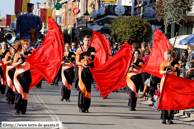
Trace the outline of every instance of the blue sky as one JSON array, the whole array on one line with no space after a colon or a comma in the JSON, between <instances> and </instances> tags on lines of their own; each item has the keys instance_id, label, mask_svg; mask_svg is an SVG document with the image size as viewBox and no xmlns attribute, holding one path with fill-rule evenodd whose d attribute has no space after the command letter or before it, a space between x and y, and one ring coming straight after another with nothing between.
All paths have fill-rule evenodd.
<instances>
[{"instance_id":1,"label":"blue sky","mask_svg":"<svg viewBox=\"0 0 194 129\"><path fill-rule=\"evenodd\" d=\"M0 0L1 1L0 8L0 13L1 11L0 16L1 14L0 18L6 18L6 14L8 14L13 15L14 13L15 4L15 0ZM30 2L36 4L36 2L40 2L41 3L45 1L48 1L46 0L30 0ZM36 6L33 6L35 7L34 12L36 8Z\"/></svg>"}]
</instances>

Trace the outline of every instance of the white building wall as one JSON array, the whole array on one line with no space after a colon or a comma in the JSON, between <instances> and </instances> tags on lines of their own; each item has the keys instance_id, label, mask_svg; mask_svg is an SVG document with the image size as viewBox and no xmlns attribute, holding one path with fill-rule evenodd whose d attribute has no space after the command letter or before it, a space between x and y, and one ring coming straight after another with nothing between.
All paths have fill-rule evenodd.
<instances>
[{"instance_id":1,"label":"white building wall","mask_svg":"<svg viewBox=\"0 0 194 129\"><path fill-rule=\"evenodd\" d=\"M122 1L121 4L121 5L126 6L132 6L132 0L120 0Z\"/></svg>"}]
</instances>

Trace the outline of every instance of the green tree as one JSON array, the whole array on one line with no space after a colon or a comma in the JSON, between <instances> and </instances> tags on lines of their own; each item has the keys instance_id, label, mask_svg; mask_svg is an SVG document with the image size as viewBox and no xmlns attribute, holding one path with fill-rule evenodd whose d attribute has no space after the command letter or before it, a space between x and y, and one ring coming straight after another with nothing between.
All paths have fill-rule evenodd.
<instances>
[{"instance_id":1,"label":"green tree","mask_svg":"<svg viewBox=\"0 0 194 129\"><path fill-rule=\"evenodd\" d=\"M159 22L162 20L164 21L165 29L165 34L167 34L167 29L168 25L169 25L175 22L177 24L181 26L180 21L182 20L186 21L186 19L185 19L188 12L191 11L191 8L193 0L160 0L158 1L157 1L155 6L156 8L155 13L157 18Z\"/></svg>"},{"instance_id":2,"label":"green tree","mask_svg":"<svg viewBox=\"0 0 194 129\"><path fill-rule=\"evenodd\" d=\"M139 44L140 44L144 41L145 42L150 42L152 37L152 29L150 23L145 20L139 18L139 17L132 16L130 17L119 17L113 20L111 24L111 29L110 29L112 40L113 38L113 42L120 42L118 43L122 44L125 42L129 42L127 43L131 44L135 42Z\"/></svg>"}]
</instances>

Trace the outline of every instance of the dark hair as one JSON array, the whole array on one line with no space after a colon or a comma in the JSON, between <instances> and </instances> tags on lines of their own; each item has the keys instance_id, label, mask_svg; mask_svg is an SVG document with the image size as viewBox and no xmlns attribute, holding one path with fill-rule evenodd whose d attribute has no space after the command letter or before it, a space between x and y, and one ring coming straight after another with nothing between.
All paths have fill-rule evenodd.
<instances>
[{"instance_id":1,"label":"dark hair","mask_svg":"<svg viewBox=\"0 0 194 129\"><path fill-rule=\"evenodd\" d=\"M83 40L86 38L90 38L89 35L85 35L83 38Z\"/></svg>"},{"instance_id":2,"label":"dark hair","mask_svg":"<svg viewBox=\"0 0 194 129\"><path fill-rule=\"evenodd\" d=\"M20 10L16 10L15 14L20 13L22 12Z\"/></svg>"},{"instance_id":3,"label":"dark hair","mask_svg":"<svg viewBox=\"0 0 194 129\"><path fill-rule=\"evenodd\" d=\"M183 53L185 53L186 57L188 57L188 51L189 50L185 49L184 48Z\"/></svg>"},{"instance_id":4,"label":"dark hair","mask_svg":"<svg viewBox=\"0 0 194 129\"><path fill-rule=\"evenodd\" d=\"M132 46L133 48L138 49L138 44L137 43L133 43Z\"/></svg>"},{"instance_id":5,"label":"dark hair","mask_svg":"<svg viewBox=\"0 0 194 129\"><path fill-rule=\"evenodd\" d=\"M190 68L194 68L194 62L190 62L189 65Z\"/></svg>"},{"instance_id":6,"label":"dark hair","mask_svg":"<svg viewBox=\"0 0 194 129\"><path fill-rule=\"evenodd\" d=\"M152 42L149 46L150 49L152 49L152 47L153 43Z\"/></svg>"},{"instance_id":7,"label":"dark hair","mask_svg":"<svg viewBox=\"0 0 194 129\"><path fill-rule=\"evenodd\" d=\"M134 57L135 52L139 52L138 53L140 56L140 51L138 50L134 50L133 55Z\"/></svg>"}]
</instances>

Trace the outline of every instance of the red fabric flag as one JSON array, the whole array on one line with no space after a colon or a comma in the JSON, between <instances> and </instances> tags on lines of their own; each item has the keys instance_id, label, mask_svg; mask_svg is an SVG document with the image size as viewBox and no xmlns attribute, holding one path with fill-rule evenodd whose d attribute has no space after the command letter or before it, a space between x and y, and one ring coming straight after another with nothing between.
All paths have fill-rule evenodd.
<instances>
[{"instance_id":1,"label":"red fabric flag","mask_svg":"<svg viewBox=\"0 0 194 129\"><path fill-rule=\"evenodd\" d=\"M15 0L15 12L18 10L22 11L22 6L23 0Z\"/></svg>"},{"instance_id":2,"label":"red fabric flag","mask_svg":"<svg viewBox=\"0 0 194 129\"><path fill-rule=\"evenodd\" d=\"M11 15L6 15L6 26L10 26L11 22Z\"/></svg>"},{"instance_id":3,"label":"red fabric flag","mask_svg":"<svg viewBox=\"0 0 194 129\"><path fill-rule=\"evenodd\" d=\"M61 65L61 63L63 56L63 52L64 38L62 35L61 29L60 28L50 16L49 18L48 27L49 27L48 31L46 35L43 43L37 51L34 51L32 55L25 60L30 64L31 70L31 76L33 76L32 79L37 80L33 82L38 82L42 79L41 76L43 77L51 84L58 72ZM31 87L33 87L32 84ZM40 73L41 75L39 75ZM37 77L38 76L40 77Z\"/></svg>"},{"instance_id":4,"label":"red fabric flag","mask_svg":"<svg viewBox=\"0 0 194 129\"><path fill-rule=\"evenodd\" d=\"M116 54L104 64L99 67L92 69L93 76L98 86L100 91L103 98L105 97L113 91L116 90L120 89L127 86L127 76L128 68L129 68L132 55L132 48L127 42L125 43L124 43Z\"/></svg>"},{"instance_id":5,"label":"red fabric flag","mask_svg":"<svg viewBox=\"0 0 194 129\"><path fill-rule=\"evenodd\" d=\"M181 110L190 108L194 107L194 81L192 80L179 77L168 74L165 75L164 83L162 89L161 95L159 99L158 107L157 107L158 109L167 110Z\"/></svg>"},{"instance_id":6,"label":"red fabric flag","mask_svg":"<svg viewBox=\"0 0 194 129\"><path fill-rule=\"evenodd\" d=\"M95 51L94 67L95 68L96 68L102 65L108 60L111 58L112 52L111 44L108 39L106 39L105 35L102 34L96 31L94 31L92 37L90 44L90 46L95 48L96 52Z\"/></svg>"},{"instance_id":7,"label":"red fabric flag","mask_svg":"<svg viewBox=\"0 0 194 129\"><path fill-rule=\"evenodd\" d=\"M153 43L151 52L146 63L145 64L142 69L143 71L151 74L160 78L162 78L162 76L159 72L160 68L160 64L164 61L164 53L165 51L170 49L171 50L172 50L172 46L168 39L166 38L164 34L163 34L157 29L156 28L154 35Z\"/></svg>"},{"instance_id":8,"label":"red fabric flag","mask_svg":"<svg viewBox=\"0 0 194 129\"><path fill-rule=\"evenodd\" d=\"M47 10L48 9L42 8L40 10L40 16L43 23L46 23Z\"/></svg>"},{"instance_id":9,"label":"red fabric flag","mask_svg":"<svg viewBox=\"0 0 194 129\"><path fill-rule=\"evenodd\" d=\"M39 73L35 68L31 67L30 66L30 71L32 80L29 90L30 90L40 82L43 78L42 74Z\"/></svg>"},{"instance_id":10,"label":"red fabric flag","mask_svg":"<svg viewBox=\"0 0 194 129\"><path fill-rule=\"evenodd\" d=\"M4 76L3 85L7 86L6 77L6 64L5 66L3 61L1 61L3 73Z\"/></svg>"},{"instance_id":11,"label":"red fabric flag","mask_svg":"<svg viewBox=\"0 0 194 129\"><path fill-rule=\"evenodd\" d=\"M29 90L30 90L40 82L43 78L42 74L37 71L34 67L30 67L30 71L32 80ZM30 51L32 54L33 54L39 49L34 49Z\"/></svg>"}]
</instances>

